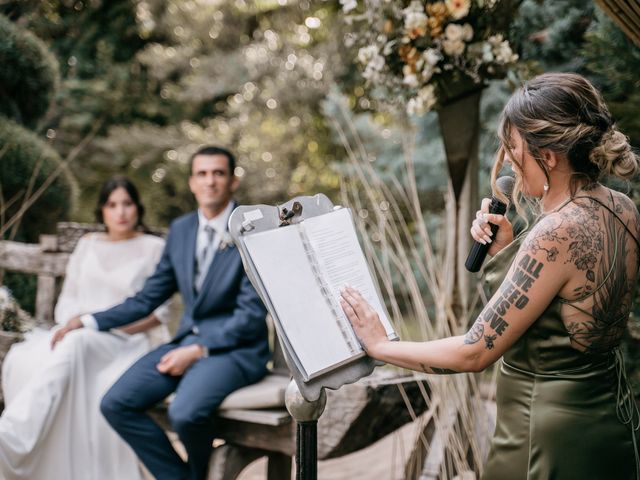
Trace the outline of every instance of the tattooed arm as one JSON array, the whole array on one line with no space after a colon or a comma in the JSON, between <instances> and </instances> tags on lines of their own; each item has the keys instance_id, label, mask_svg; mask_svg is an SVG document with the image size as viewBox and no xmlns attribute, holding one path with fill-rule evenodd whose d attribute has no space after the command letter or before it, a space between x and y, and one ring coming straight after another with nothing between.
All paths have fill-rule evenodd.
<instances>
[{"instance_id":1,"label":"tattooed arm","mask_svg":"<svg viewBox=\"0 0 640 480\"><path fill-rule=\"evenodd\" d=\"M349 288L345 289L342 295L342 305L366 351L371 357L403 367L428 373L443 374L483 370L502 356L542 313L570 278L574 270L563 263L567 256L570 240L565 233L567 227L563 218L554 214L546 217L538 223L528 235L513 262L501 286L488 303L466 335L424 342L392 342L388 341L377 315L356 290Z\"/></svg>"}]
</instances>

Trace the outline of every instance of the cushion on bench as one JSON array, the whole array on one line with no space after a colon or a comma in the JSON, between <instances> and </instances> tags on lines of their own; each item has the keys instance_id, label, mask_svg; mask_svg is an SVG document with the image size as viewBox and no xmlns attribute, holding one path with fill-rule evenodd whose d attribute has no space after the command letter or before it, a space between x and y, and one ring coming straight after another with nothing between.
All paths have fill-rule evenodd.
<instances>
[{"instance_id":1,"label":"cushion on bench","mask_svg":"<svg viewBox=\"0 0 640 480\"><path fill-rule=\"evenodd\" d=\"M265 378L256 383L240 389L230 394L222 403L219 408L220 410L241 409L257 409L280 408L285 407L285 391L290 382L289 376L274 374L268 374Z\"/></svg>"},{"instance_id":2,"label":"cushion on bench","mask_svg":"<svg viewBox=\"0 0 640 480\"><path fill-rule=\"evenodd\" d=\"M268 374L263 379L256 383L237 390L229 395L220 405L219 410L231 410L246 409L250 410L271 409L285 408L285 391L290 381L290 377L284 375L274 374ZM176 394L171 394L165 399L164 403L168 405Z\"/></svg>"}]
</instances>

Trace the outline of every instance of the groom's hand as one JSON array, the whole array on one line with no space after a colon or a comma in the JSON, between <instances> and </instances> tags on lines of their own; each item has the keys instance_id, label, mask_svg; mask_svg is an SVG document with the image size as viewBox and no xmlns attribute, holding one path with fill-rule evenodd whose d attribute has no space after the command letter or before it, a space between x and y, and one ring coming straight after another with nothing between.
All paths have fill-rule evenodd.
<instances>
[{"instance_id":1,"label":"groom's hand","mask_svg":"<svg viewBox=\"0 0 640 480\"><path fill-rule=\"evenodd\" d=\"M198 344L188 345L189 346L179 347L170 351L164 355L156 366L157 370L162 373L174 376L181 376L194 363L203 356L202 349Z\"/></svg>"},{"instance_id":2,"label":"groom's hand","mask_svg":"<svg viewBox=\"0 0 640 480\"><path fill-rule=\"evenodd\" d=\"M63 326L55 331L52 337L51 342L51 349L53 350L58 342L62 340L67 333L73 330L81 328L84 326L81 321L79 316L77 316L72 318Z\"/></svg>"}]
</instances>

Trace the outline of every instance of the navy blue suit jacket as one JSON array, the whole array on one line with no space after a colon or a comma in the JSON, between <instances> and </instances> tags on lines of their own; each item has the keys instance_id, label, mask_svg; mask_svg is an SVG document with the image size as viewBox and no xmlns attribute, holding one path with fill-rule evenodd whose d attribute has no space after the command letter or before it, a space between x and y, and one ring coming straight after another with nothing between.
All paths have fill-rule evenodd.
<instances>
[{"instance_id":1,"label":"navy blue suit jacket","mask_svg":"<svg viewBox=\"0 0 640 480\"><path fill-rule=\"evenodd\" d=\"M234 357L249 377L259 379L266 371L266 363L270 357L267 340L266 309L247 277L237 248L233 245L216 252L199 293L194 291L195 254L198 220L197 212L192 212L176 219L171 225L163 254L153 275L147 279L142 289L119 305L99 313L94 313L99 329L103 331L118 327L149 315L178 290L183 297L184 311L173 342L178 342L190 334L199 337L197 342L207 347L212 355L226 353Z\"/></svg>"}]
</instances>

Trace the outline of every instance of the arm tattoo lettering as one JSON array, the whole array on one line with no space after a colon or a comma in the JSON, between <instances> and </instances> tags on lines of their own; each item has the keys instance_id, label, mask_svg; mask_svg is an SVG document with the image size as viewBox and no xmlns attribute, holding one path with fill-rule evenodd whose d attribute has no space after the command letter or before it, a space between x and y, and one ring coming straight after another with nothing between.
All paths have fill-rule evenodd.
<instances>
[{"instance_id":1,"label":"arm tattoo lettering","mask_svg":"<svg viewBox=\"0 0 640 480\"><path fill-rule=\"evenodd\" d=\"M449 374L454 374L461 373L451 369L450 369L428 366L422 363L420 363L420 365L422 369L425 373L432 374L438 374L442 375Z\"/></svg>"},{"instance_id":2,"label":"arm tattoo lettering","mask_svg":"<svg viewBox=\"0 0 640 480\"><path fill-rule=\"evenodd\" d=\"M526 253L518 264L511 277L503 282L500 289L501 296L485 308L465 337L464 344L472 344L478 342L481 338L485 338L485 347L490 350L495 347L494 340L503 335L509 324L503 317L514 307L521 310L529 303L529 298L526 294L540 274L544 267L544 263L532 258ZM495 335L485 335L483 321L495 332Z\"/></svg>"}]
</instances>

